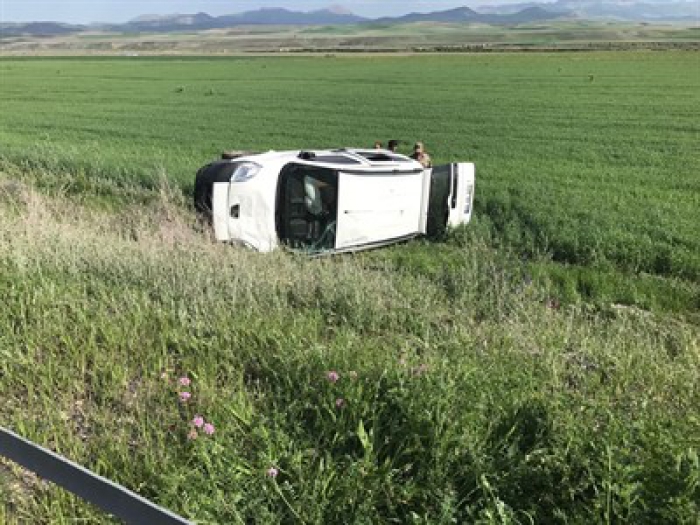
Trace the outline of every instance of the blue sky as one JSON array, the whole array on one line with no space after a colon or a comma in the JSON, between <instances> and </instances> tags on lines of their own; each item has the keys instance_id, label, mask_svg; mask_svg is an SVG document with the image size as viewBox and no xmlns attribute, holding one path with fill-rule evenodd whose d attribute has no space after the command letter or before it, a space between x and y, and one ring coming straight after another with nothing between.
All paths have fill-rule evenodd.
<instances>
[{"instance_id":1,"label":"blue sky","mask_svg":"<svg viewBox=\"0 0 700 525\"><path fill-rule=\"evenodd\" d=\"M370 17L405 14L412 11L425 12L451 8L466 5L473 7L490 4L502 4L521 0L427 1L383 0L249 0L240 1L220 0L192 0L188 1L172 0L0 0L0 22L14 22L46 20L79 23L96 22L122 22L143 14L162 14L206 12L212 15L231 14L264 7L281 7L289 9L306 11L325 8L333 4L341 5L359 15Z\"/></svg>"}]
</instances>

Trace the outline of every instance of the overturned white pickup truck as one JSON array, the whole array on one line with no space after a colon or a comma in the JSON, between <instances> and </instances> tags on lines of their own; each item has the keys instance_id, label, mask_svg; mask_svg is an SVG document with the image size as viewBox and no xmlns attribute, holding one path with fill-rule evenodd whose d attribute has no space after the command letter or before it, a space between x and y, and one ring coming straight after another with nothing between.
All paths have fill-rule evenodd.
<instances>
[{"instance_id":1,"label":"overturned white pickup truck","mask_svg":"<svg viewBox=\"0 0 700 525\"><path fill-rule=\"evenodd\" d=\"M355 251L397 242L420 235L438 235L447 228L469 222L472 211L475 177L473 163L456 163L427 168L408 157L385 150L369 149L336 149L328 150L270 152L224 158L206 165L198 171L195 183L195 208L212 222L216 240L243 244L265 253L281 246L310 253Z\"/></svg>"}]
</instances>

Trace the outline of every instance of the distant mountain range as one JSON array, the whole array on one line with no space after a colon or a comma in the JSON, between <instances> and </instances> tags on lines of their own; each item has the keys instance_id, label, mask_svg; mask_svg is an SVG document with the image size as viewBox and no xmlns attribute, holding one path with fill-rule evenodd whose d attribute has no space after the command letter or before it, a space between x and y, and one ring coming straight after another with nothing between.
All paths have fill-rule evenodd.
<instances>
[{"instance_id":1,"label":"distant mountain range","mask_svg":"<svg viewBox=\"0 0 700 525\"><path fill-rule=\"evenodd\" d=\"M576 17L586 19L614 19L636 21L679 21L700 22L700 3L697 1L668 0L644 1L606 0L556 0L548 3L540 2L531 2L495 5L485 5L477 8L482 14L514 14L533 7L543 8L550 12L564 12Z\"/></svg>"},{"instance_id":2,"label":"distant mountain range","mask_svg":"<svg viewBox=\"0 0 700 525\"><path fill-rule=\"evenodd\" d=\"M374 23L415 23L420 22L465 23L508 24L528 23L535 21L542 21L570 17L569 13L562 11L555 12L546 10L537 5L531 5L518 10L507 13L493 13L485 14L477 12L467 7L461 7L447 10L428 13L412 13L397 17L387 17L376 19Z\"/></svg>"},{"instance_id":3,"label":"distant mountain range","mask_svg":"<svg viewBox=\"0 0 700 525\"><path fill-rule=\"evenodd\" d=\"M307 12L293 11L281 8L264 8L237 14L214 17L202 12L192 15L182 15L178 14L165 16L147 15L136 18L124 24L109 26L109 29L128 32L175 31L185 29L194 29L201 30L222 28L245 25L332 25L355 24L369 21L368 19L358 16L339 8L325 9Z\"/></svg>"},{"instance_id":4,"label":"distant mountain range","mask_svg":"<svg viewBox=\"0 0 700 525\"><path fill-rule=\"evenodd\" d=\"M425 22L442 23L478 23L510 25L567 18L611 18L646 21L677 20L698 21L698 1L658 0L654 3L629 0L557 0L549 3L535 2L495 6L484 6L479 8L480 12L464 7L426 13L412 13L401 16L372 19L359 16L340 6L308 12L294 11L281 8L266 8L235 14L214 17L202 12L194 14L144 15L122 24L99 24L79 25L54 22L9 23L0 21L0 37L29 35L38 36L54 36L86 31L107 31L123 33L142 33L205 30L250 25L337 25L360 24L401 24Z\"/></svg>"},{"instance_id":5,"label":"distant mountain range","mask_svg":"<svg viewBox=\"0 0 700 525\"><path fill-rule=\"evenodd\" d=\"M0 22L0 37L6 37L27 35L40 36L56 36L84 31L88 29L86 26L67 24L55 22L40 22L18 23L8 23Z\"/></svg>"}]
</instances>

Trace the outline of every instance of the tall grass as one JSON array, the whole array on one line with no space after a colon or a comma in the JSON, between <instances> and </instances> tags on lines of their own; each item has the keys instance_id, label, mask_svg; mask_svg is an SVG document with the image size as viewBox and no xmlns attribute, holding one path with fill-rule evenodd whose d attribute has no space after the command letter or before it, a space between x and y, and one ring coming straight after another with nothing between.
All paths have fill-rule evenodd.
<instances>
[{"instance_id":1,"label":"tall grass","mask_svg":"<svg viewBox=\"0 0 700 525\"><path fill-rule=\"evenodd\" d=\"M548 523L692 523L698 516L700 418L697 387L700 364L698 327L681 319L631 308L591 309L584 304L566 306L553 301L549 289L527 279L521 261L507 249L495 247L475 229L456 233L443 245L416 244L354 256L310 260L281 253L263 255L214 244L187 207L181 190L165 183L135 190L139 200L107 208L60 189L37 191L32 184L4 179L0 183L0 390L2 423L199 523ZM4 462L0 467L0 522L67 523L79 519L106 522L108 518L65 493ZM198 413L216 427L209 436L191 423ZM184 403L177 395L185 389L193 395Z\"/></svg>"}]
</instances>

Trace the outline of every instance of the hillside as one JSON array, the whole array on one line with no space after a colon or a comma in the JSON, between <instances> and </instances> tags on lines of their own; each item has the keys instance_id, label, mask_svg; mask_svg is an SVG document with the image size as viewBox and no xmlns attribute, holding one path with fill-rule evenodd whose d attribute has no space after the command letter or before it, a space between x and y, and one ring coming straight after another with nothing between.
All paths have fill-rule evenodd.
<instances>
[{"instance_id":1,"label":"hillside","mask_svg":"<svg viewBox=\"0 0 700 525\"><path fill-rule=\"evenodd\" d=\"M665 22L684 22L690 24L697 22L697 4L691 1L636 2L587 0L583 1L557 0L553 2L530 2L478 6L475 10L465 6L451 9L419 12L396 16L375 18L358 16L342 6L335 6L309 11L300 11L281 8L263 8L229 15L213 16L203 12L191 14L177 14L141 15L125 23L77 25L47 22L13 23L0 19L0 39L22 36L52 36L99 31L119 33L168 33L186 31L202 31L250 26L341 26L375 24L396 25L427 22L434 23L461 24L477 23L503 26L561 20L587 20Z\"/></svg>"},{"instance_id":2,"label":"hillside","mask_svg":"<svg viewBox=\"0 0 700 525\"><path fill-rule=\"evenodd\" d=\"M681 25L577 22L565 20L519 24L510 26L469 23L418 22L402 24L377 24L308 26L242 26L237 28L202 31L117 34L101 31L42 37L23 36L7 37L0 41L0 54L11 55L180 55L286 53L419 53L440 51L459 52L486 52L501 51L627 49L700 49L699 32L692 27Z\"/></svg>"},{"instance_id":3,"label":"hillside","mask_svg":"<svg viewBox=\"0 0 700 525\"><path fill-rule=\"evenodd\" d=\"M467 7L463 7L444 11L427 13L413 13L398 17L376 19L377 23L391 24L398 23L432 22L455 23L482 23L498 25L503 24L514 24L561 19L566 18L571 18L571 12L556 12L550 11L538 6L531 6L518 11L505 14L481 14Z\"/></svg>"},{"instance_id":4,"label":"hillside","mask_svg":"<svg viewBox=\"0 0 700 525\"><path fill-rule=\"evenodd\" d=\"M480 22L496 24L509 24L562 18L567 15L560 12L552 13L542 8L528 8L519 13L481 15L465 7L456 9L388 18L370 19L358 16L341 9L326 9L304 12L278 8L265 8L236 14L213 17L205 13L166 15L144 15L122 24L103 24L91 26L70 26L63 24L0 24L1 33L3 37L26 35L46 35L99 30L121 33L150 32L161 33L189 30L208 30L253 25L295 26L316 25L342 25L367 23L400 24L410 22L444 22L451 23ZM55 29L56 33L50 33L51 29Z\"/></svg>"}]
</instances>

